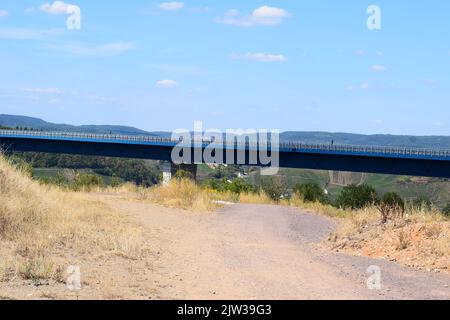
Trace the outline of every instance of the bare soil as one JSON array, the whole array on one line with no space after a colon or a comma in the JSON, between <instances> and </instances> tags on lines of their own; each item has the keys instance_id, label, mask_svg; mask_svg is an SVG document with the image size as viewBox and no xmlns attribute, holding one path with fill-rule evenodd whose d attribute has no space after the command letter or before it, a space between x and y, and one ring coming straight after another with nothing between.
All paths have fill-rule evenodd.
<instances>
[{"instance_id":1,"label":"bare soil","mask_svg":"<svg viewBox=\"0 0 450 320\"><path fill-rule=\"evenodd\" d=\"M450 276L418 271L384 260L359 257L322 250L318 244L336 227L334 221L322 216L309 214L293 208L263 205L231 205L211 214L195 214L184 211L164 208L141 202L131 202L120 200L109 201L113 206L138 221L157 234L155 245L159 254L153 277L157 285L157 298L164 299L450 299ZM368 290L366 269L373 265L381 267L382 285L381 290Z\"/></svg>"}]
</instances>

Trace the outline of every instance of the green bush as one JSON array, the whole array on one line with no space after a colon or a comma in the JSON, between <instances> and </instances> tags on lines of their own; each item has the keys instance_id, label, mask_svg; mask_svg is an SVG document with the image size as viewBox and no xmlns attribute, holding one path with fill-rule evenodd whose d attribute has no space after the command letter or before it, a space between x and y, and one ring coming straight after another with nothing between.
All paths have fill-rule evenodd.
<instances>
[{"instance_id":1,"label":"green bush","mask_svg":"<svg viewBox=\"0 0 450 320\"><path fill-rule=\"evenodd\" d=\"M103 184L103 179L99 176L91 174L80 174L76 176L74 183L74 188L77 190L83 189L85 190L89 190L94 187L102 186Z\"/></svg>"},{"instance_id":2,"label":"green bush","mask_svg":"<svg viewBox=\"0 0 450 320\"><path fill-rule=\"evenodd\" d=\"M341 192L336 201L337 206L346 209L350 209L354 210L363 208L372 204L377 203L377 194L374 188L368 185L364 184L359 186L355 185L350 185L343 188Z\"/></svg>"},{"instance_id":3,"label":"green bush","mask_svg":"<svg viewBox=\"0 0 450 320\"><path fill-rule=\"evenodd\" d=\"M324 190L316 183L307 183L305 184L299 184L294 187L294 193L298 195L304 202L324 202Z\"/></svg>"},{"instance_id":4,"label":"green bush","mask_svg":"<svg viewBox=\"0 0 450 320\"><path fill-rule=\"evenodd\" d=\"M404 201L398 193L394 192L385 193L381 200L381 204L387 205L391 207L397 207L403 210L405 209L405 203Z\"/></svg>"},{"instance_id":5,"label":"green bush","mask_svg":"<svg viewBox=\"0 0 450 320\"><path fill-rule=\"evenodd\" d=\"M241 178L237 178L233 180L232 181L232 182L227 184L227 190L229 191L237 194L254 192L255 191L254 187L243 179Z\"/></svg>"},{"instance_id":6,"label":"green bush","mask_svg":"<svg viewBox=\"0 0 450 320\"><path fill-rule=\"evenodd\" d=\"M403 199L402 199L400 195L394 192L390 192L385 194L382 198L378 207L381 213L382 217L382 223L386 223L389 218L396 217L403 217L405 210L405 203Z\"/></svg>"},{"instance_id":7,"label":"green bush","mask_svg":"<svg viewBox=\"0 0 450 320\"><path fill-rule=\"evenodd\" d=\"M432 206L432 203L430 199L424 196L422 196L414 200L412 205L414 209L423 210L431 210Z\"/></svg>"},{"instance_id":8,"label":"green bush","mask_svg":"<svg viewBox=\"0 0 450 320\"><path fill-rule=\"evenodd\" d=\"M442 212L444 215L450 217L450 203L449 203L443 208Z\"/></svg>"},{"instance_id":9,"label":"green bush","mask_svg":"<svg viewBox=\"0 0 450 320\"><path fill-rule=\"evenodd\" d=\"M117 177L113 176L111 179L110 184L111 187L116 188L120 186L121 184L121 180Z\"/></svg>"},{"instance_id":10,"label":"green bush","mask_svg":"<svg viewBox=\"0 0 450 320\"><path fill-rule=\"evenodd\" d=\"M211 180L206 183L206 186L214 190L221 192L231 192L237 194L255 192L255 187L241 178L236 178L231 181L225 178L221 180Z\"/></svg>"},{"instance_id":11,"label":"green bush","mask_svg":"<svg viewBox=\"0 0 450 320\"><path fill-rule=\"evenodd\" d=\"M261 186L263 190L272 200L277 201L281 200L284 197L288 194L286 184L281 177L277 176L268 178L262 180Z\"/></svg>"},{"instance_id":12,"label":"green bush","mask_svg":"<svg viewBox=\"0 0 450 320\"><path fill-rule=\"evenodd\" d=\"M66 178L62 176L58 175L59 176L51 177L40 177L36 178L37 181L43 184L50 184L55 185L61 187L67 188L71 187L71 182Z\"/></svg>"}]
</instances>

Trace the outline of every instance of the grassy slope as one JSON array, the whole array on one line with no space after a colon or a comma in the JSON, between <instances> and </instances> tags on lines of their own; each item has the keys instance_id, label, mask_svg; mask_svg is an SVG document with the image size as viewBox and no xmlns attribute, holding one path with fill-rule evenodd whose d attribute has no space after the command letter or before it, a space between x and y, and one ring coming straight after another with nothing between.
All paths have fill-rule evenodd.
<instances>
[{"instance_id":1,"label":"grassy slope","mask_svg":"<svg viewBox=\"0 0 450 320\"><path fill-rule=\"evenodd\" d=\"M3 283L15 283L28 280L36 281L45 280L59 283L65 280L65 269L73 263L86 265L99 263L106 266L99 274L107 270L108 261L113 261L117 259L135 259L141 256L145 247L140 228L128 222L122 217L103 205L92 200L86 195L79 193L71 193L62 191L56 187L40 185L12 167L4 158L0 156L0 257L0 289ZM97 277L95 281L101 281Z\"/></svg>"}]
</instances>

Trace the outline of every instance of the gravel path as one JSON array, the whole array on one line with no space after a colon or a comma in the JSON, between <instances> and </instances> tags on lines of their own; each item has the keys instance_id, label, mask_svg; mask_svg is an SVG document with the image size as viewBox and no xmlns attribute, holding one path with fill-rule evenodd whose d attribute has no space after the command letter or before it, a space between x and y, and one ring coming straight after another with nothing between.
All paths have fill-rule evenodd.
<instances>
[{"instance_id":1,"label":"gravel path","mask_svg":"<svg viewBox=\"0 0 450 320\"><path fill-rule=\"evenodd\" d=\"M260 205L230 205L213 214L191 214L183 211L163 208L140 202L116 200L107 202L142 223L153 233L152 241L160 254L152 280L157 285L160 299L450 299L450 277L446 275L416 271L387 261L327 252L316 245L335 227L332 220L322 216L308 214L292 208ZM366 284L367 278L366 269L373 264L381 269L382 286L380 290L369 290Z\"/></svg>"}]
</instances>

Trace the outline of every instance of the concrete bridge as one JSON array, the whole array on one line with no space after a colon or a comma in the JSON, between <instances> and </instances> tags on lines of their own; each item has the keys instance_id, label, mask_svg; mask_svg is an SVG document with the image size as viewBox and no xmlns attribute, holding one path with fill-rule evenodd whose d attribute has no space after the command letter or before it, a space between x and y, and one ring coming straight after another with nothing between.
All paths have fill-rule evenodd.
<instances>
[{"instance_id":1,"label":"concrete bridge","mask_svg":"<svg viewBox=\"0 0 450 320\"><path fill-rule=\"evenodd\" d=\"M285 141L272 146L269 142L269 154L276 153L279 158L279 167L356 172L450 178L450 150L391 147L311 144L292 141ZM172 163L172 151L181 142L169 138L149 136L132 136L78 133L0 130L0 148L7 152L40 152L115 157L160 160ZM222 154L215 163L260 166L268 166L258 156L256 163L251 162L252 156L258 153L262 147L259 143L228 141L222 144L214 146L214 142L194 140L184 143L184 147L191 152L190 160L184 164L191 164L190 168L195 168L192 164L206 163L205 159L199 160L194 158L194 154L203 152L212 146ZM231 151L232 158L228 157ZM171 171L169 167L167 174Z\"/></svg>"}]
</instances>

